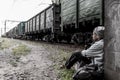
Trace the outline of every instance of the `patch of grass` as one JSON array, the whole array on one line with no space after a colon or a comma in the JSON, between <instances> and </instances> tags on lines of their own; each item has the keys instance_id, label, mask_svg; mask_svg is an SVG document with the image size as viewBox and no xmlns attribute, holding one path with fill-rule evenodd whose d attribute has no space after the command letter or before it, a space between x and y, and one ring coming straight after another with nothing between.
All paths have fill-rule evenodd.
<instances>
[{"instance_id":1,"label":"patch of grass","mask_svg":"<svg viewBox=\"0 0 120 80\"><path fill-rule=\"evenodd\" d=\"M73 80L72 77L74 72L75 71L71 69L71 70L62 69L59 73L59 76L61 76L61 80Z\"/></svg>"},{"instance_id":2,"label":"patch of grass","mask_svg":"<svg viewBox=\"0 0 120 80\"><path fill-rule=\"evenodd\" d=\"M17 67L18 65L19 60L21 56L25 56L26 55L31 51L30 48L23 44L19 44L19 45L13 48L12 49L12 53L13 57L12 61L11 59L9 63L14 67Z\"/></svg>"},{"instance_id":3,"label":"patch of grass","mask_svg":"<svg viewBox=\"0 0 120 80\"><path fill-rule=\"evenodd\" d=\"M69 69L61 68L60 69L60 65L57 64L53 66L56 73L57 73L57 77L61 80L73 80L72 77L74 73L74 69L73 68L68 70Z\"/></svg>"},{"instance_id":4,"label":"patch of grass","mask_svg":"<svg viewBox=\"0 0 120 80\"><path fill-rule=\"evenodd\" d=\"M12 49L12 52L14 56L17 56L26 55L31 51L30 48L29 49L26 45L20 44L20 45Z\"/></svg>"},{"instance_id":5,"label":"patch of grass","mask_svg":"<svg viewBox=\"0 0 120 80\"><path fill-rule=\"evenodd\" d=\"M14 41L10 39L4 38L0 38L0 50L6 49L11 47L15 45L17 43L18 45L18 42Z\"/></svg>"},{"instance_id":6,"label":"patch of grass","mask_svg":"<svg viewBox=\"0 0 120 80\"><path fill-rule=\"evenodd\" d=\"M51 51L56 52L51 54L50 54L49 58L53 61L54 64L53 65L54 70L57 74L58 79L61 80L73 80L72 77L74 73L74 69L73 68L69 70L65 69L64 66L65 63L68 58L70 57L73 50L71 50L73 49L69 50L63 48L59 48L59 46L56 46L52 45L54 46L48 45L43 44L45 45L43 45L48 51L53 52Z\"/></svg>"},{"instance_id":7,"label":"patch of grass","mask_svg":"<svg viewBox=\"0 0 120 80\"><path fill-rule=\"evenodd\" d=\"M74 80L72 78L74 71L74 69L67 70L67 69L60 67L63 66L66 61L70 55L70 54L62 50L60 50L57 56L53 56L52 59L55 63L55 67L54 65L55 70L58 74L58 76L60 79L61 80Z\"/></svg>"},{"instance_id":8,"label":"patch of grass","mask_svg":"<svg viewBox=\"0 0 120 80\"><path fill-rule=\"evenodd\" d=\"M59 54L62 61L66 61L68 58L70 54L70 53L63 51L59 51Z\"/></svg>"},{"instance_id":9,"label":"patch of grass","mask_svg":"<svg viewBox=\"0 0 120 80\"><path fill-rule=\"evenodd\" d=\"M2 49L9 48L11 46L11 42L9 40L5 40L5 39L1 41L0 43L0 47L1 51Z\"/></svg>"}]
</instances>

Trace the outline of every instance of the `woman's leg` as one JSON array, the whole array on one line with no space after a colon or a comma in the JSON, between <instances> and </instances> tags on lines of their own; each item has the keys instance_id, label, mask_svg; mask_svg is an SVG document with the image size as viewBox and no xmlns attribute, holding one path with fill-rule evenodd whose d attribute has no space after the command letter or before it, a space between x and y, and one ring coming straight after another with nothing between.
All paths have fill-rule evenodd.
<instances>
[{"instance_id":1,"label":"woman's leg","mask_svg":"<svg viewBox=\"0 0 120 80\"><path fill-rule=\"evenodd\" d=\"M71 56L66 62L65 65L67 69L69 69L78 61L79 62L83 61L84 64L89 64L91 61L89 58L82 56L81 52L74 52Z\"/></svg>"},{"instance_id":2,"label":"woman's leg","mask_svg":"<svg viewBox=\"0 0 120 80\"><path fill-rule=\"evenodd\" d=\"M81 53L82 52L76 52L72 54L70 58L66 61L65 65L67 69L70 69L77 61L81 61L82 57L83 57Z\"/></svg>"}]
</instances>

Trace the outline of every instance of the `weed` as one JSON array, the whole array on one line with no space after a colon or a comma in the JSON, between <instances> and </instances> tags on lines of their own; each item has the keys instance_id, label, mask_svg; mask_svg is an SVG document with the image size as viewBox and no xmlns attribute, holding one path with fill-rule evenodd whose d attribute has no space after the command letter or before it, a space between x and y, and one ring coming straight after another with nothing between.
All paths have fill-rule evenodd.
<instances>
[{"instance_id":1,"label":"weed","mask_svg":"<svg viewBox=\"0 0 120 80\"><path fill-rule=\"evenodd\" d=\"M74 80L72 78L74 71L75 70L70 69L72 70L62 69L59 73L60 77L61 75L61 80Z\"/></svg>"},{"instance_id":2,"label":"weed","mask_svg":"<svg viewBox=\"0 0 120 80\"><path fill-rule=\"evenodd\" d=\"M26 45L20 44L20 45L12 49L12 52L14 56L16 56L27 55L30 51L30 47L29 49Z\"/></svg>"},{"instance_id":3,"label":"weed","mask_svg":"<svg viewBox=\"0 0 120 80\"><path fill-rule=\"evenodd\" d=\"M12 49L12 53L14 57L13 60L10 61L10 64L15 67L17 67L17 63L18 63L21 56L23 55L23 56L27 55L30 51L30 47L29 49L26 45L20 44L20 45Z\"/></svg>"},{"instance_id":4,"label":"weed","mask_svg":"<svg viewBox=\"0 0 120 80\"><path fill-rule=\"evenodd\" d=\"M13 60L9 60L11 61L9 62L13 67L17 67L17 62Z\"/></svg>"},{"instance_id":5,"label":"weed","mask_svg":"<svg viewBox=\"0 0 120 80\"><path fill-rule=\"evenodd\" d=\"M55 64L54 69L55 67L55 71L58 73L58 77L62 80L72 80L72 78L74 71L73 69L69 70L65 69L66 68L61 68L61 64L63 66L66 61L68 58L69 57L69 53L66 52L62 50L59 50L59 52L57 56L52 57L53 61L54 59Z\"/></svg>"},{"instance_id":6,"label":"weed","mask_svg":"<svg viewBox=\"0 0 120 80\"><path fill-rule=\"evenodd\" d=\"M10 41L6 40L2 40L0 43L0 48L1 50L5 48L9 48L11 45Z\"/></svg>"}]
</instances>

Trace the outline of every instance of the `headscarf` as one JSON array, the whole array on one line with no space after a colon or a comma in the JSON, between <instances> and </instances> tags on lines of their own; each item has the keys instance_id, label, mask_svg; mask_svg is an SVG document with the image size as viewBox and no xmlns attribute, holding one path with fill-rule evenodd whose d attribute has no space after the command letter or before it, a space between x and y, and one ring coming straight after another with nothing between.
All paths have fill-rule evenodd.
<instances>
[{"instance_id":1,"label":"headscarf","mask_svg":"<svg viewBox=\"0 0 120 80\"><path fill-rule=\"evenodd\" d=\"M105 27L103 26L99 26L97 27L93 30L93 34L94 33L100 37L100 38L104 38L104 33Z\"/></svg>"}]
</instances>

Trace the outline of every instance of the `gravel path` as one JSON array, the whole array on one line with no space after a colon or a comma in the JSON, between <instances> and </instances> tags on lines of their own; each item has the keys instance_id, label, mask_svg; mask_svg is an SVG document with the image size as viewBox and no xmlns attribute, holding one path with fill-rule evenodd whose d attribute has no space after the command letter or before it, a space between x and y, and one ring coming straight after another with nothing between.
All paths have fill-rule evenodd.
<instances>
[{"instance_id":1,"label":"gravel path","mask_svg":"<svg viewBox=\"0 0 120 80\"><path fill-rule=\"evenodd\" d=\"M15 60L13 55L10 53L12 53L11 50L13 46L6 49L0 50L0 80L58 80L56 74L53 69L54 69L53 66L52 60L51 62L47 57L50 53L41 45L40 44L38 45L35 43L31 43L22 41L22 44L24 44L28 46L30 49L31 47L31 51L28 55L24 56L21 56L19 60L15 63L18 65L16 66L11 65L11 62L15 62L14 60ZM17 40L18 42L20 41L18 40Z\"/></svg>"}]
</instances>

